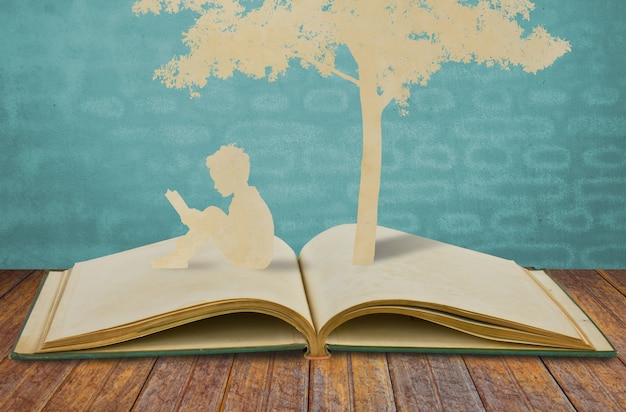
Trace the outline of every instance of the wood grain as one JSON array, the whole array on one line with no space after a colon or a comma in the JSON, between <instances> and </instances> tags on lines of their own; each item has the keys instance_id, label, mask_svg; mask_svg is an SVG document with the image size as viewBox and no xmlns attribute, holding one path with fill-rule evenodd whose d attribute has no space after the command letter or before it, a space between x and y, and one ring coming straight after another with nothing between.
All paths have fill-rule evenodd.
<instances>
[{"instance_id":1,"label":"wood grain","mask_svg":"<svg viewBox=\"0 0 626 412\"><path fill-rule=\"evenodd\" d=\"M180 410L192 411L207 410L217 410L221 404L225 394L227 381L234 361L234 355L230 354L225 355L205 356L200 356L196 358L190 372L190 376L186 386L184 394L180 404Z\"/></svg>"},{"instance_id":2,"label":"wood grain","mask_svg":"<svg viewBox=\"0 0 626 412\"><path fill-rule=\"evenodd\" d=\"M483 410L482 402L461 356L455 355L427 355L400 353L387 354L397 408L400 411L470 410L475 411Z\"/></svg>"},{"instance_id":3,"label":"wood grain","mask_svg":"<svg viewBox=\"0 0 626 412\"><path fill-rule=\"evenodd\" d=\"M598 270L597 272L610 284L614 287L624 296L626 296L626 271L622 270L621 271L617 270Z\"/></svg>"},{"instance_id":4,"label":"wood grain","mask_svg":"<svg viewBox=\"0 0 626 412\"><path fill-rule=\"evenodd\" d=\"M33 273L33 271L18 271L0 270L0 297L2 296L10 290L16 285Z\"/></svg>"},{"instance_id":5,"label":"wood grain","mask_svg":"<svg viewBox=\"0 0 626 412\"><path fill-rule=\"evenodd\" d=\"M392 411L396 410L392 384L388 368L387 359L384 353L373 353L355 352L350 354L350 367L349 372L352 377L352 383L353 401L355 410L359 410Z\"/></svg>"},{"instance_id":6,"label":"wood grain","mask_svg":"<svg viewBox=\"0 0 626 412\"><path fill-rule=\"evenodd\" d=\"M129 359L120 359L111 370L111 373L106 377L101 378L103 381L99 388L98 392L85 410L104 411L119 411L130 410L136 401L138 396L148 377L155 363L155 358L143 358ZM90 362L96 363L101 361L94 360Z\"/></svg>"},{"instance_id":7,"label":"wood grain","mask_svg":"<svg viewBox=\"0 0 626 412\"><path fill-rule=\"evenodd\" d=\"M242 407L251 409L266 410L266 395L271 384L271 372L274 360L274 354L239 354L235 355L235 361L231 370L223 405L223 410L230 411L235 411Z\"/></svg>"},{"instance_id":8,"label":"wood grain","mask_svg":"<svg viewBox=\"0 0 626 412\"><path fill-rule=\"evenodd\" d=\"M92 404L100 389L104 385L111 374L117 362L116 360L109 359L95 362L86 360L78 362L67 375L64 380L48 401L46 406L52 410L79 410L82 405L87 405Z\"/></svg>"},{"instance_id":9,"label":"wood grain","mask_svg":"<svg viewBox=\"0 0 626 412\"><path fill-rule=\"evenodd\" d=\"M602 330L621 355L619 359L596 359L546 358L544 362L563 390L578 410L626 410L626 367L624 363L624 352L626 348L625 324L626 302L621 293L596 272L584 271L554 271L549 272L570 294Z\"/></svg>"},{"instance_id":10,"label":"wood grain","mask_svg":"<svg viewBox=\"0 0 626 412\"><path fill-rule=\"evenodd\" d=\"M575 410L547 370L541 360L535 357L465 356L465 361L472 379L475 384L486 409L495 411L506 410L555 410L555 405L559 405L559 410Z\"/></svg>"},{"instance_id":11,"label":"wood grain","mask_svg":"<svg viewBox=\"0 0 626 412\"><path fill-rule=\"evenodd\" d=\"M182 396L196 357L188 356L159 358L156 362L144 385L133 408L138 411L170 411L177 410L179 403L182 403Z\"/></svg>"},{"instance_id":12,"label":"wood grain","mask_svg":"<svg viewBox=\"0 0 626 412\"><path fill-rule=\"evenodd\" d=\"M47 404L48 400L52 397L55 391L64 381L75 365L77 361L20 362L7 360L7 367L2 369L2 382L0 386L0 410L13 411L28 411L35 410Z\"/></svg>"},{"instance_id":13,"label":"wood grain","mask_svg":"<svg viewBox=\"0 0 626 412\"><path fill-rule=\"evenodd\" d=\"M342 352L336 352L328 360L311 360L310 387L310 396L309 407L311 411L345 411L353 409L351 383L352 379L348 370L348 353Z\"/></svg>"},{"instance_id":14,"label":"wood grain","mask_svg":"<svg viewBox=\"0 0 626 412\"><path fill-rule=\"evenodd\" d=\"M302 351L292 351L288 352L276 353L270 374L271 378L271 385L269 389L267 403L267 410L274 411L299 411L306 410L308 405L309 369L309 363L304 357Z\"/></svg>"}]
</instances>

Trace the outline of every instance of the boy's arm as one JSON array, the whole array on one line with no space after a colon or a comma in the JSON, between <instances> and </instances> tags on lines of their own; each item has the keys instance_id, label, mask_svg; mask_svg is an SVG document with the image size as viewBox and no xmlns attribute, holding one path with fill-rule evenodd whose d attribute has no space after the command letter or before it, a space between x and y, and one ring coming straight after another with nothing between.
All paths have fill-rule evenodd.
<instances>
[{"instance_id":1,"label":"boy's arm","mask_svg":"<svg viewBox=\"0 0 626 412\"><path fill-rule=\"evenodd\" d=\"M168 200L177 212L181 217L189 215L189 208L177 191L173 191L168 189L165 195Z\"/></svg>"},{"instance_id":2,"label":"boy's arm","mask_svg":"<svg viewBox=\"0 0 626 412\"><path fill-rule=\"evenodd\" d=\"M168 189L165 195L166 197L179 215L182 223L189 227L197 227L200 225L203 218L203 212L193 208L189 208L186 203L182 198L177 191L173 191Z\"/></svg>"}]
</instances>

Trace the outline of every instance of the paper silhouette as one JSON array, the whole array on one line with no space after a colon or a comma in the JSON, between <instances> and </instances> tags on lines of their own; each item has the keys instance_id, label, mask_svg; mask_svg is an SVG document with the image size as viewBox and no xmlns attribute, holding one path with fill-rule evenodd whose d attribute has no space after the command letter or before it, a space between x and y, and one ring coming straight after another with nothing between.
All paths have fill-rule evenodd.
<instances>
[{"instance_id":1,"label":"paper silhouette","mask_svg":"<svg viewBox=\"0 0 626 412\"><path fill-rule=\"evenodd\" d=\"M265 78L272 82L286 72L292 59L298 59L303 67L315 67L322 76L336 75L355 84L359 89L361 106L363 138L361 172L353 264L370 264L374 260L382 154L382 133L381 118L384 109L393 101L401 108L407 107L412 85L426 86L431 76L447 62L474 63L500 67L521 66L525 72L534 73L550 65L558 58L570 50L569 42L552 36L541 26L526 30L519 22L529 19L534 4L528 0L430 0L408 1L382 0L374 1L334 0L270 0L244 5L238 0L212 0L181 2L177 0L138 0L132 8L136 14L168 12L174 14L186 8L200 15L184 35L183 41L189 48L188 54L175 57L155 72L155 78L159 78L167 87L188 88L192 96L199 96L198 89L206 86L208 77L227 79L237 71L254 78ZM348 49L357 66L356 73L345 72L334 63L339 48Z\"/></svg>"},{"instance_id":2,"label":"paper silhouette","mask_svg":"<svg viewBox=\"0 0 626 412\"><path fill-rule=\"evenodd\" d=\"M166 196L179 215L182 221L189 229L188 233L176 241L176 249L171 253L152 262L153 268L188 268L188 262L205 242L212 241L228 260L239 267L251 269L265 269L270 263L273 255L274 237L274 227L271 212L256 188L248 185L250 167L249 156L240 148L230 145L222 146L216 153L206 158L206 165L215 184L215 189L224 197L233 196L228 213L215 206L210 206L202 211L188 207L178 192L168 190Z\"/></svg>"}]
</instances>

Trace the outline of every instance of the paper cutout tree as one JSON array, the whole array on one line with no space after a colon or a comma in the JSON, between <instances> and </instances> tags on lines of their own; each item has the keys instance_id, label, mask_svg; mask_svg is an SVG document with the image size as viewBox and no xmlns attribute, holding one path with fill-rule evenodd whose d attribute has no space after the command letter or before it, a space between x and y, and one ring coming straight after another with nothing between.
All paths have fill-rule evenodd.
<instances>
[{"instance_id":1,"label":"paper cutout tree","mask_svg":"<svg viewBox=\"0 0 626 412\"><path fill-rule=\"evenodd\" d=\"M226 0L139 0L132 7L136 14L168 12L173 14L187 8L200 16L183 36L183 43L191 49L188 54L175 57L156 71L153 77L160 79L167 87L188 88L192 96L197 96L209 78L227 79L237 71L254 78L266 78L273 82L288 69L291 61L296 58L304 68L315 67L322 76L336 75L355 84L359 89L362 115L363 145L356 236L353 255L353 264L369 264L374 258L382 157L382 111L393 101L401 107L407 107L412 85L426 86L432 74L439 70L445 62L475 63L501 67L520 66L527 72L534 73L550 65L558 58L570 50L569 42L552 36L542 27L535 27L528 33L519 23L527 19L535 4L527 0L268 0L261 2ZM357 64L357 73L342 72L334 63L339 46L347 48Z\"/></svg>"}]
</instances>

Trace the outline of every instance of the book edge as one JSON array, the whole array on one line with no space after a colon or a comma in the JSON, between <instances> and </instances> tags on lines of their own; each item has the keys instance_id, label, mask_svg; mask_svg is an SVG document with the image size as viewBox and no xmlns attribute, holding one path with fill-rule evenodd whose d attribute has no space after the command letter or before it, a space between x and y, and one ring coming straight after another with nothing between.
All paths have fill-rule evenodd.
<instances>
[{"instance_id":1,"label":"book edge","mask_svg":"<svg viewBox=\"0 0 626 412\"><path fill-rule=\"evenodd\" d=\"M618 352L614 346L598 325L570 294L567 290L566 290L550 275L549 270L528 270L539 283L542 280L535 278L535 273L542 274L544 278L557 288L558 290L568 301L564 302L560 301L550 290L550 295L561 304L565 303L568 304L580 315L584 316L584 321L589 323L587 325L581 325L579 321L575 319L575 324L581 328L584 336L591 341L592 345L597 348L596 343L601 343L607 347L606 352L613 353L617 356ZM569 308L564 308L568 313L572 318L574 315ZM596 336L589 336L592 332Z\"/></svg>"}]
</instances>

